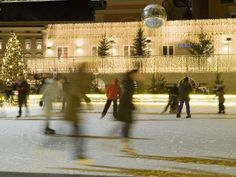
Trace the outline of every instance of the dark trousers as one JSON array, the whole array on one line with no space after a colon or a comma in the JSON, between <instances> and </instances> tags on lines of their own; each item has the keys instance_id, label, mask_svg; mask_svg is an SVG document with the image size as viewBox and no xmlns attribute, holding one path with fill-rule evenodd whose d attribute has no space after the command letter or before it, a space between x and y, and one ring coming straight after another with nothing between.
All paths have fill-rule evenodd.
<instances>
[{"instance_id":1,"label":"dark trousers","mask_svg":"<svg viewBox=\"0 0 236 177\"><path fill-rule=\"evenodd\" d=\"M104 117L106 114L111 104L112 101L113 103L113 114L114 118L117 118L117 100L111 100L107 99L107 100L102 113L102 117Z\"/></svg>"},{"instance_id":2,"label":"dark trousers","mask_svg":"<svg viewBox=\"0 0 236 177\"><path fill-rule=\"evenodd\" d=\"M27 109L27 95L25 94L19 94L18 96L18 100L19 112L19 116L23 115L22 114L22 109L23 103Z\"/></svg>"},{"instance_id":3,"label":"dark trousers","mask_svg":"<svg viewBox=\"0 0 236 177\"><path fill-rule=\"evenodd\" d=\"M124 138L128 138L130 135L131 123L128 123L124 122L124 124L122 128L122 137Z\"/></svg>"},{"instance_id":4,"label":"dark trousers","mask_svg":"<svg viewBox=\"0 0 236 177\"><path fill-rule=\"evenodd\" d=\"M220 113L225 111L224 101L219 101L219 102L218 106L219 110Z\"/></svg>"},{"instance_id":5,"label":"dark trousers","mask_svg":"<svg viewBox=\"0 0 236 177\"><path fill-rule=\"evenodd\" d=\"M177 110L178 106L178 101L177 97L170 97L168 102L163 111L164 112L166 112L170 105L170 112L175 111Z\"/></svg>"},{"instance_id":6,"label":"dark trousers","mask_svg":"<svg viewBox=\"0 0 236 177\"><path fill-rule=\"evenodd\" d=\"M186 106L186 111L189 115L190 111L190 109L189 100L181 100L179 101L178 114L182 113L181 112L183 107L184 102Z\"/></svg>"}]
</instances>

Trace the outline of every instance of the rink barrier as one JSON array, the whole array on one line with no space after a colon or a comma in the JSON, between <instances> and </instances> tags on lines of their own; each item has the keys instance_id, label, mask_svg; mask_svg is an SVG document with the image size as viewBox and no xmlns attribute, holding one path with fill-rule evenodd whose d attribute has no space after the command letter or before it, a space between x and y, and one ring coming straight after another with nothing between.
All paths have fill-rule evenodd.
<instances>
[{"instance_id":1,"label":"rink barrier","mask_svg":"<svg viewBox=\"0 0 236 177\"><path fill-rule=\"evenodd\" d=\"M166 94L136 94L133 96L133 100L135 104L166 104L166 103L168 100L168 95ZM192 105L213 105L211 104L217 105L218 103L218 97L217 97L214 95L208 95L192 94L194 95L190 95L190 101ZM106 96L103 94L87 94L93 104L104 104L106 100ZM42 95L29 95L29 99L28 101L29 105L38 106L39 106L39 102L41 99ZM236 105L236 95L225 95L225 104L230 106L231 104L232 106ZM54 102L61 102L61 99L59 98Z\"/></svg>"}]
</instances>

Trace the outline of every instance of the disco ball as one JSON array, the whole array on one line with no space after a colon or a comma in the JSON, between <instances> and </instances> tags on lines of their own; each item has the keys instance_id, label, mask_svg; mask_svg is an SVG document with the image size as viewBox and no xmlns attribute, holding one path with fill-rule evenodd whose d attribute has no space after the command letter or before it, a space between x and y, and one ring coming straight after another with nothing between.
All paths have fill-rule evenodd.
<instances>
[{"instance_id":1,"label":"disco ball","mask_svg":"<svg viewBox=\"0 0 236 177\"><path fill-rule=\"evenodd\" d=\"M142 17L143 22L144 20L144 24L148 27L153 28L157 28L163 25L164 21L166 21L167 17L166 11L165 11L164 7L158 4L149 4L151 5L147 5L143 10Z\"/></svg>"}]
</instances>

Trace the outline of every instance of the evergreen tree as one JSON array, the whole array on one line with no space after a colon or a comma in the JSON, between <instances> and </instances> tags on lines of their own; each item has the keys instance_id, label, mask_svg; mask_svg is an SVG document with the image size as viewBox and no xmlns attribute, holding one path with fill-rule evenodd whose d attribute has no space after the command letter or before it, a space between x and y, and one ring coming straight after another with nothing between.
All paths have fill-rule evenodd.
<instances>
[{"instance_id":1,"label":"evergreen tree","mask_svg":"<svg viewBox=\"0 0 236 177\"><path fill-rule=\"evenodd\" d=\"M164 76L162 75L161 75L157 78L154 73L152 76L151 84L151 88L150 86L149 90L152 94L153 93L164 93L166 90L166 86L165 88L166 84L166 81Z\"/></svg>"},{"instance_id":2,"label":"evergreen tree","mask_svg":"<svg viewBox=\"0 0 236 177\"><path fill-rule=\"evenodd\" d=\"M133 56L148 57L150 56L150 49L148 47L148 43L152 42L151 41L146 39L146 37L144 35L144 30L140 27L137 32L135 39L134 37L133 46L133 54L132 54Z\"/></svg>"},{"instance_id":3,"label":"evergreen tree","mask_svg":"<svg viewBox=\"0 0 236 177\"><path fill-rule=\"evenodd\" d=\"M12 84L16 80L19 75L26 75L26 65L23 58L23 54L21 45L15 33L11 33L8 41L6 47L3 59L3 64L1 70L1 78L5 85Z\"/></svg>"},{"instance_id":4,"label":"evergreen tree","mask_svg":"<svg viewBox=\"0 0 236 177\"><path fill-rule=\"evenodd\" d=\"M190 43L191 47L190 49L189 47L189 51L192 55L205 56L203 57L208 57L212 56L213 52L214 54L214 49L212 37L207 35L208 34L203 33L203 31L202 29L200 34L198 34L198 42L194 42L188 41Z\"/></svg>"},{"instance_id":5,"label":"evergreen tree","mask_svg":"<svg viewBox=\"0 0 236 177\"><path fill-rule=\"evenodd\" d=\"M107 35L102 35L102 37L100 41L99 40L98 52L98 56L101 57L106 57L110 55L110 54L109 50L111 49L111 45L112 41L109 41L106 36Z\"/></svg>"},{"instance_id":6,"label":"evergreen tree","mask_svg":"<svg viewBox=\"0 0 236 177\"><path fill-rule=\"evenodd\" d=\"M158 93L163 93L166 91L165 84L166 86L166 81L164 76L162 75L160 75L157 79L157 87Z\"/></svg>"}]
</instances>

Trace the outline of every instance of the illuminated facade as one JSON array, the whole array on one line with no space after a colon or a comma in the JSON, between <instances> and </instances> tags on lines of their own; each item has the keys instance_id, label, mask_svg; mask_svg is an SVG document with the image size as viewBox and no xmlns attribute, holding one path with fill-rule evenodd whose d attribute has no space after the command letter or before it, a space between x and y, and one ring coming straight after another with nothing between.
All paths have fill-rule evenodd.
<instances>
[{"instance_id":1,"label":"illuminated facade","mask_svg":"<svg viewBox=\"0 0 236 177\"><path fill-rule=\"evenodd\" d=\"M20 23L6 23L2 22L0 25L0 57L2 58L4 55L6 45L10 35L10 31L16 33L17 37L19 40L22 46L24 56L28 58L42 58L46 55L44 55L45 47L45 40L46 32L45 34L46 25L44 24L32 23L27 25Z\"/></svg>"},{"instance_id":2,"label":"illuminated facade","mask_svg":"<svg viewBox=\"0 0 236 177\"><path fill-rule=\"evenodd\" d=\"M197 36L203 28L203 32L212 36L215 50L213 54L220 55L224 54L227 55L236 54L236 48L234 47L236 43L236 19L218 19L216 20L195 20L173 21L167 21L164 26L158 29L150 29L146 27L145 28L141 22L131 22L109 23L88 23L66 24L56 24L48 25L47 30L47 46L46 57L67 58L76 58L92 56L97 56L97 48L102 35L105 34L110 39L115 41L110 52L112 56L129 56L132 49L132 44L138 28L140 25L144 28L146 37L151 40L150 46L152 55L189 55L188 48L190 47L186 41L188 40L192 41L197 40Z\"/></svg>"}]
</instances>

